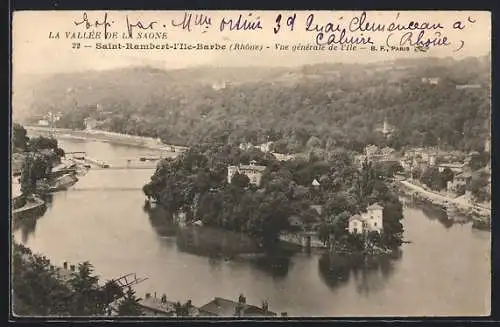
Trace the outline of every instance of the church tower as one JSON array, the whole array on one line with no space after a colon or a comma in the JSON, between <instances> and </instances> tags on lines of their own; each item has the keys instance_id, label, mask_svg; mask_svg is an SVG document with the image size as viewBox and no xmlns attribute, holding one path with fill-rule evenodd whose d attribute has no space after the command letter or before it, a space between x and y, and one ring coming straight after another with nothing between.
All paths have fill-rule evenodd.
<instances>
[{"instance_id":1,"label":"church tower","mask_svg":"<svg viewBox=\"0 0 500 327\"><path fill-rule=\"evenodd\" d=\"M383 124L383 129L382 131L384 135L387 135L389 133L389 129L387 119L385 116Z\"/></svg>"}]
</instances>

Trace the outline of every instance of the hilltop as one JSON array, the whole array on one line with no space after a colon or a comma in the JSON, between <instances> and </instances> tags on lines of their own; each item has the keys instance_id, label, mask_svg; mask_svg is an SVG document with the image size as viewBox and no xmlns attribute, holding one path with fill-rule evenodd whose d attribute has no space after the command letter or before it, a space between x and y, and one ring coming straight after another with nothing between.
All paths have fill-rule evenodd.
<instances>
[{"instance_id":1,"label":"hilltop","mask_svg":"<svg viewBox=\"0 0 500 327\"><path fill-rule=\"evenodd\" d=\"M19 80L14 98L24 100L15 102L14 117L29 118L34 121L49 111L62 113L59 127L83 128L83 119L91 115L102 123L100 128L121 132L162 138L166 142L187 145L191 145L210 140L229 143L248 141L255 143L271 140L279 150L287 152L300 151L310 147L328 148L338 146L359 149L370 143L391 145L397 148L406 145L424 146L437 144L467 150L480 149L489 130L490 102L490 57L456 60L449 58L408 59L366 64L317 64L293 68L246 67L242 68L202 67L173 70L165 70L149 67L133 67L110 70L58 74L50 76ZM396 130L388 141L377 132L385 117ZM475 87L457 88L457 85L472 85ZM25 115L16 114L16 109Z\"/></svg>"}]
</instances>

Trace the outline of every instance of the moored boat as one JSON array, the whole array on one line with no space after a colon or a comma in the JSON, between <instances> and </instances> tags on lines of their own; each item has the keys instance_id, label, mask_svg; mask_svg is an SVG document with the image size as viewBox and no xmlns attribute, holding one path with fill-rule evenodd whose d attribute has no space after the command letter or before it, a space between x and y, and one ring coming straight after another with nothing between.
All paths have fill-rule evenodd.
<instances>
[{"instance_id":1,"label":"moored boat","mask_svg":"<svg viewBox=\"0 0 500 327\"><path fill-rule=\"evenodd\" d=\"M37 196L33 195L25 198L22 204L22 206L18 206L17 209L14 205L12 212L12 217L15 218L20 218L26 215L34 214L44 209L45 207L45 201L44 201L40 198Z\"/></svg>"}]
</instances>

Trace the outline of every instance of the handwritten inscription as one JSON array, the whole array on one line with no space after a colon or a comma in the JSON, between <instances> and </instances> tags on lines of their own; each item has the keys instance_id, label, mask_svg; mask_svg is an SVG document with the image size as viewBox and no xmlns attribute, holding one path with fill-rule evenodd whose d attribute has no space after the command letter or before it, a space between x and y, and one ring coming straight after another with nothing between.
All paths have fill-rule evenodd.
<instances>
[{"instance_id":1,"label":"handwritten inscription","mask_svg":"<svg viewBox=\"0 0 500 327\"><path fill-rule=\"evenodd\" d=\"M92 18L86 11L74 21L74 26L81 27L83 31L66 32L62 35L69 39L118 39L123 29L122 39L166 39L168 30L175 31L205 33L213 29L215 33L240 32L265 32L266 28L278 38L281 33L305 32L312 35L311 41L320 48L324 46L340 46L341 49L367 45L372 49L377 49L381 46L393 49L405 49L409 48L428 49L434 47L453 47L454 51L460 51L465 45L465 41L459 39L460 32L477 21L472 17L465 17L456 20L451 24L447 24L428 18L419 20L415 19L402 18L400 13L395 13L392 18L386 16L383 22L377 17L365 11L346 16L338 15L333 12L325 21L325 15L318 16L314 13L293 13L289 14L277 13L271 21L268 16L265 21L258 15L253 13L239 14L231 13L215 15L197 11L199 12L184 12L167 21L137 19L127 15L119 20L114 13L113 18L107 13L93 14ZM59 32L49 32L49 38L56 39L60 37ZM455 32L452 38L450 32Z\"/></svg>"},{"instance_id":2,"label":"handwritten inscription","mask_svg":"<svg viewBox=\"0 0 500 327\"><path fill-rule=\"evenodd\" d=\"M89 20L86 12L84 12L81 20L80 21L76 21L73 23L77 26L81 26L80 25L84 26L87 30L93 27L98 28L102 26L104 27L104 34L106 38L107 29L113 25L114 21L109 22L108 19L108 15L106 12L101 22L97 19L91 22Z\"/></svg>"},{"instance_id":3,"label":"handwritten inscription","mask_svg":"<svg viewBox=\"0 0 500 327\"><path fill-rule=\"evenodd\" d=\"M205 33L208 28L212 25L212 21L211 17L203 14L197 14L193 15L192 13L185 13L181 21L172 20L172 26L181 28L182 29L191 32L193 26L197 26L206 28L201 33Z\"/></svg>"}]
</instances>

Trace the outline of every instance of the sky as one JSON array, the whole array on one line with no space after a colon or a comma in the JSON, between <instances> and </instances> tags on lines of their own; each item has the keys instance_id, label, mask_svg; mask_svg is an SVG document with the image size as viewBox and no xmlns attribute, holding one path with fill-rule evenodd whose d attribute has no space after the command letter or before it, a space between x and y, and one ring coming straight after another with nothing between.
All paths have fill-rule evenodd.
<instances>
[{"instance_id":1,"label":"sky","mask_svg":"<svg viewBox=\"0 0 500 327\"><path fill-rule=\"evenodd\" d=\"M317 25L321 27L331 21L347 29L346 36L360 36L361 31L349 31L351 19L360 19L362 12L330 11L299 11L295 12L261 11L190 11L191 15L203 15L210 18L211 26L192 26L190 31L172 25L181 23L186 11L150 11L146 12L98 11L86 11L88 23L102 22L107 12L108 32L116 32L120 38L112 40L73 40L66 38L65 32L103 32L103 26L85 28L85 23L77 26L74 22L83 22L83 11L14 11L12 26L13 76L32 74L49 74L63 72L72 72L93 69L99 70L136 65L148 65L166 69L173 69L203 65L222 66L245 66L250 65L273 66L293 66L324 62L365 62L386 60L402 57L430 56L463 58L469 56L481 56L491 52L491 17L489 12L453 11L434 11L422 12L408 11L366 12L365 22L386 25L383 32L363 32L364 37L370 37L377 48L385 43L389 34L388 27L391 22L407 27L410 21L433 24L441 24L442 29L425 31L425 36L433 38L437 30L451 45L432 47L428 52L373 52L368 50L348 51L303 51L299 52L273 50L277 43L291 46L299 44L315 44L318 31L306 31L308 15L314 14L310 29ZM263 51L129 50L95 50L96 43L117 43L125 42L162 44L167 42L206 43L232 44L239 43L264 46ZM139 21L146 27L151 21L155 32L166 32L168 40L123 40L122 33L128 34L127 17L131 25ZM229 31L226 23L224 31L220 31L220 23L223 19L236 21L239 15L259 22L263 29ZM390 40L395 45L405 32L393 31ZM280 32L274 34L276 17L282 13ZM296 14L292 32L285 21L295 13ZM50 32L54 35L59 32L60 39L49 39ZM80 43L80 49L72 49L73 43ZM137 37L138 27L133 27L133 34ZM452 28L458 26L457 21L462 22L461 29ZM461 50L454 51L460 44L464 43ZM413 31L413 40L418 32Z\"/></svg>"}]
</instances>

